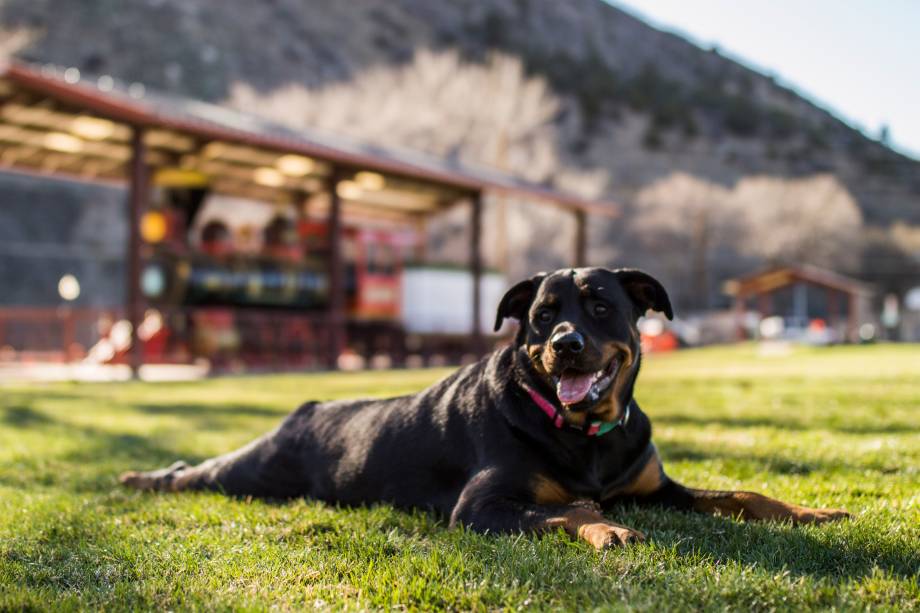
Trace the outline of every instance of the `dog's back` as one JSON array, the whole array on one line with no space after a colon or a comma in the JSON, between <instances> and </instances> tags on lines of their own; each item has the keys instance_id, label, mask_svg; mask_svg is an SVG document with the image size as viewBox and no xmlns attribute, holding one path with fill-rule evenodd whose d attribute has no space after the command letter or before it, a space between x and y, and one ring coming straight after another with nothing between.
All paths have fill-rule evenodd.
<instances>
[{"instance_id":1,"label":"dog's back","mask_svg":"<svg viewBox=\"0 0 920 613\"><path fill-rule=\"evenodd\" d=\"M218 490L231 495L281 498L306 497L348 505L384 502L405 508L418 507L449 514L466 482L479 463L482 440L481 431L491 419L500 418L490 411L499 362L511 360L505 351L461 369L419 393L395 398L318 402L308 402L289 415L279 427L241 449L192 467L179 462L164 470L145 473L127 473L121 480L138 488L174 491L204 489Z\"/></svg>"}]
</instances>

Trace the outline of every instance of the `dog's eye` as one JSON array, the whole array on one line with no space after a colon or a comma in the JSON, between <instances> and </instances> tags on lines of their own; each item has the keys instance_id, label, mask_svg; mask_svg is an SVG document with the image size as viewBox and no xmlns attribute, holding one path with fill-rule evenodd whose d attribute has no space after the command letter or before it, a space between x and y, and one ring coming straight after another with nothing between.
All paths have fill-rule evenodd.
<instances>
[{"instance_id":1,"label":"dog's eye","mask_svg":"<svg viewBox=\"0 0 920 613\"><path fill-rule=\"evenodd\" d=\"M545 308L538 310L535 316L536 321L542 324L547 324L552 322L554 318L553 312L550 309Z\"/></svg>"},{"instance_id":2,"label":"dog's eye","mask_svg":"<svg viewBox=\"0 0 920 613\"><path fill-rule=\"evenodd\" d=\"M610 309L605 303L598 302L593 305L592 311L595 317L604 317L608 314Z\"/></svg>"}]
</instances>

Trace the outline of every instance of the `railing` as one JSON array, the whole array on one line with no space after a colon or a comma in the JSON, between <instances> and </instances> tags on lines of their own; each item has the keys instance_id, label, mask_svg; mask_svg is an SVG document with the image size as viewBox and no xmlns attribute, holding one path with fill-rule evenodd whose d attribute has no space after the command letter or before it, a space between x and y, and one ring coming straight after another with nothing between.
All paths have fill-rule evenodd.
<instances>
[{"instance_id":1,"label":"railing","mask_svg":"<svg viewBox=\"0 0 920 613\"><path fill-rule=\"evenodd\" d=\"M175 309L164 314L166 324L175 336L175 342L166 345L184 344L191 358L206 358L218 369L276 370L321 368L328 364L330 339L325 313L302 313L279 310L234 309L218 307Z\"/></svg>"},{"instance_id":2,"label":"railing","mask_svg":"<svg viewBox=\"0 0 920 613\"><path fill-rule=\"evenodd\" d=\"M148 310L138 333L142 341L142 361L146 364L189 364L204 360L212 372L266 371L320 369L330 366L330 330L326 313L219 307L180 307ZM118 309L0 307L0 362L126 364L130 349L130 327ZM357 363L367 367L459 364L475 356L473 345L468 335L407 335L397 321L352 321L347 326L347 354L361 360L340 363L344 368Z\"/></svg>"},{"instance_id":3,"label":"railing","mask_svg":"<svg viewBox=\"0 0 920 613\"><path fill-rule=\"evenodd\" d=\"M189 363L205 358L217 369L263 369L320 368L328 362L329 337L324 313L294 313L282 311L201 307L200 308L149 309L138 332L142 340L142 354L144 363ZM0 361L68 363L72 362L125 363L130 346L130 327L115 309L14 307L0 309Z\"/></svg>"},{"instance_id":4,"label":"railing","mask_svg":"<svg viewBox=\"0 0 920 613\"><path fill-rule=\"evenodd\" d=\"M107 326L114 324L120 317L120 313L113 309L71 308L62 306L57 308L11 307L0 308L0 361L25 361L68 362L82 359L89 347L93 346L102 338Z\"/></svg>"}]
</instances>

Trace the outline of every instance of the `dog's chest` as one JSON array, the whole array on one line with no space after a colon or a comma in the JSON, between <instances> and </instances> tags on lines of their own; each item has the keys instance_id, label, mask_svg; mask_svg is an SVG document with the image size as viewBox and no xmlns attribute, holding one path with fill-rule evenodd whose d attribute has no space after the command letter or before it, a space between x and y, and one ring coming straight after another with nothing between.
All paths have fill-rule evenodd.
<instances>
[{"instance_id":1,"label":"dog's chest","mask_svg":"<svg viewBox=\"0 0 920 613\"><path fill-rule=\"evenodd\" d=\"M604 457L594 445L566 458L565 466L562 468L564 477L562 481L565 488L576 498L589 498L595 500L599 500L603 492L605 483L609 478L608 471L605 466Z\"/></svg>"},{"instance_id":2,"label":"dog's chest","mask_svg":"<svg viewBox=\"0 0 920 613\"><path fill-rule=\"evenodd\" d=\"M629 459L622 449L613 449L608 445L595 445L586 446L577 453L570 454L561 470L561 484L574 498L586 498L598 501L608 498L612 491L623 485L623 479L632 473Z\"/></svg>"}]
</instances>

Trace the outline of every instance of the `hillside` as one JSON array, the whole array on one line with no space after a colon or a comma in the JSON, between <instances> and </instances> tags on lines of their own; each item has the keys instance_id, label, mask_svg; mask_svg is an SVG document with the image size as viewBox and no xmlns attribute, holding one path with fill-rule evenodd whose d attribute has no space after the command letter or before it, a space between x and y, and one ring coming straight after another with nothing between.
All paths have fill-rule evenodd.
<instances>
[{"instance_id":1,"label":"hillside","mask_svg":"<svg viewBox=\"0 0 920 613\"><path fill-rule=\"evenodd\" d=\"M309 121L363 136L476 159L534 179L620 200L627 214L618 222L594 224L592 260L643 265L683 288L678 299L689 307L717 305L719 280L767 260L783 258L781 250L748 250L730 239L734 232L720 221L737 214L740 202L749 209L773 206L770 194L787 192L785 181L833 181L834 207L819 202L809 232L844 215L846 231L838 236L832 227L822 238L839 246L814 256L815 262L860 275L886 288L899 289L920 273L920 239L912 227L920 225L920 164L885 148L773 80L720 55L653 28L600 0L352 0L346 3L296 0L215 3L204 0L83 0L5 0L0 3L0 21L4 30L29 30L32 41L17 52L25 60L77 66L86 74L109 74L127 81L142 81L150 87L243 106L296 124ZM486 75L509 72L495 54L518 61L528 80L545 85L534 106L545 113L518 132L499 130L510 143L450 142L447 118L408 130L392 124L385 130L332 117L320 103L312 110L296 106L296 101L326 101L345 92L396 90L387 79L418 77L421 68L459 71L465 65L485 67ZM689 185L702 203L691 209L697 229L675 239L672 228L634 223L646 206L682 201L678 187ZM415 105L435 113L451 106L451 100L399 99L400 91L384 92L407 110L392 122L406 121ZM484 114L507 101L500 96L532 95L529 81L517 89L494 89L496 98L481 102ZM807 260L814 251L805 237L788 253ZM747 223L746 243L760 232L787 230ZM750 178L777 183L776 191L750 189ZM710 206L712 194L731 205ZM750 200L751 193L761 193L766 200Z\"/></svg>"}]
</instances>

